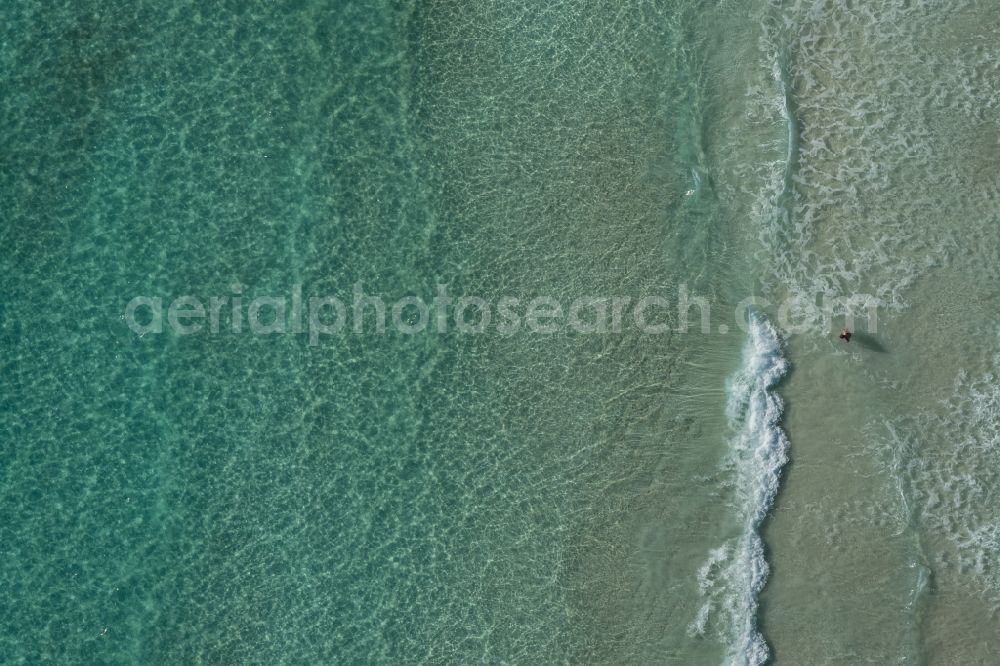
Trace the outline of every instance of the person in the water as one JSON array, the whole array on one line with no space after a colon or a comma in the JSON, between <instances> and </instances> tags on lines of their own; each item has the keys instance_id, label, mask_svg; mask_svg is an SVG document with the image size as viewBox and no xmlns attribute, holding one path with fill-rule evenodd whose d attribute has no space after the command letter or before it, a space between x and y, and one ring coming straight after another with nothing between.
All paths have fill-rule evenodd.
<instances>
[{"instance_id":1,"label":"person in the water","mask_svg":"<svg viewBox=\"0 0 1000 666\"><path fill-rule=\"evenodd\" d=\"M852 334L850 330L846 328L843 328L838 338L845 340L844 341L849 343L852 336Z\"/></svg>"}]
</instances>

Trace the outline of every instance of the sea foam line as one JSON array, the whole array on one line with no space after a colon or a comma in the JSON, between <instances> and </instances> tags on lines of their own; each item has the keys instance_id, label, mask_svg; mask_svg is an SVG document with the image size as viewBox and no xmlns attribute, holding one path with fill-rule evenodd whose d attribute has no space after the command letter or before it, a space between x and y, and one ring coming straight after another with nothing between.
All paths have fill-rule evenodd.
<instances>
[{"instance_id":1,"label":"sea foam line","mask_svg":"<svg viewBox=\"0 0 1000 666\"><path fill-rule=\"evenodd\" d=\"M770 509L778 490L781 469L787 461L788 441L780 426L783 404L773 388L787 372L788 364L781 352L781 341L774 327L758 314L749 317L749 332L741 369L729 380L727 414L735 434L730 441L730 452L727 464L732 473L736 493L739 531L727 544L711 551L708 562L699 572L699 588L707 600L689 629L692 634L703 634L714 610L718 615L718 634L727 646L727 664L758 666L769 658L769 649L757 626L758 596L766 582L769 570L759 529Z\"/></svg>"}]
</instances>

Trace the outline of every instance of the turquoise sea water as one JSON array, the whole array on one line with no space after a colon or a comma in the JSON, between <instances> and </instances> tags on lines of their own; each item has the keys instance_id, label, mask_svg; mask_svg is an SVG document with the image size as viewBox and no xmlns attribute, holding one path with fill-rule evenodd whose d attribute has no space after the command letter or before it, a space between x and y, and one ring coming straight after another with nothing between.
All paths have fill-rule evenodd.
<instances>
[{"instance_id":1,"label":"turquoise sea water","mask_svg":"<svg viewBox=\"0 0 1000 666\"><path fill-rule=\"evenodd\" d=\"M0 663L761 664L990 664L1000 635L999 329L996 317L1000 259L1000 11L990 3L889 0L875 5L822 1L560 3L38 2L22 0L0 6L0 434ZM522 324L531 298L659 298L670 305L648 311L668 332L639 331L628 305L620 331L501 332L497 302L509 297ZM249 304L258 297L291 298L339 297L351 322L323 337L294 331L291 305L270 335L249 331ZM393 326L391 303L410 295L431 302L441 288L494 306L481 334L459 331L453 305L416 335ZM841 321L789 314L780 304L870 294L879 320L858 323L849 346L835 339ZM167 304L181 295L223 298L218 330L181 335L167 321ZM163 299L163 331L139 335L129 326L128 303L137 296ZM697 305L686 333L674 306L682 292L711 306L710 330L700 331ZM385 298L389 326L379 332L373 305L354 313L355 290ZM749 327L737 326L735 305L757 296ZM410 326L420 322L414 306L396 313Z\"/></svg>"}]
</instances>

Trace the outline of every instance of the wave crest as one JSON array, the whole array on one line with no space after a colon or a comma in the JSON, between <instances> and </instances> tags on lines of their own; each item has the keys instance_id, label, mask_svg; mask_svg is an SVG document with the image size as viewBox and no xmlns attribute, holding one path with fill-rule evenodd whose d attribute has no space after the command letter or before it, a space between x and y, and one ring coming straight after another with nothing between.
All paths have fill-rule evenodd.
<instances>
[{"instance_id":1,"label":"wave crest","mask_svg":"<svg viewBox=\"0 0 1000 666\"><path fill-rule=\"evenodd\" d=\"M772 505L778 490L781 470L787 461L789 443L780 426L783 403L773 389L787 372L788 364L781 352L781 341L773 326L759 315L751 315L749 322L749 333L741 369L729 380L727 414L734 431L726 464L735 489L738 531L728 542L710 552L706 563L698 572L699 590L706 600L689 629L690 635L702 635L708 631L713 614L716 618L715 632L727 647L727 663L758 666L769 658L769 649L757 626L758 596L766 582L769 570L759 529Z\"/></svg>"}]
</instances>

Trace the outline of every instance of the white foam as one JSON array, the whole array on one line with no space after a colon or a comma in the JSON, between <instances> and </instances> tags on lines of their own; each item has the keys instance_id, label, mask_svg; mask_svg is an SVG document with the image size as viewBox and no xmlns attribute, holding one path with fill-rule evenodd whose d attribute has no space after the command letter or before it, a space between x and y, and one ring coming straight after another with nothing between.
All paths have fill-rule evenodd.
<instances>
[{"instance_id":1,"label":"white foam","mask_svg":"<svg viewBox=\"0 0 1000 666\"><path fill-rule=\"evenodd\" d=\"M772 390L787 370L787 361L782 357L780 340L774 328L757 314L749 318L750 329L742 367L729 381L727 413L735 433L730 442L730 452L726 463L736 492L739 532L730 542L710 551L708 559L698 573L699 591L707 599L689 628L690 635L704 634L712 612L718 613L717 634L727 648L727 664L757 666L768 660L769 650L757 626L758 595L766 583L768 567L758 529L769 511L778 490L780 472L787 460L788 441L780 427L782 401Z\"/></svg>"}]
</instances>

